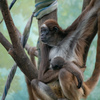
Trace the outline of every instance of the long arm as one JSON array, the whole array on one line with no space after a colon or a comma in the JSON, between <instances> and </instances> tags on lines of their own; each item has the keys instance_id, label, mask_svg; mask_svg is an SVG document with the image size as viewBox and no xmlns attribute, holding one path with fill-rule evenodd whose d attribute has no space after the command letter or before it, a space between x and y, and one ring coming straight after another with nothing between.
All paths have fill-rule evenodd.
<instances>
[{"instance_id":1,"label":"long arm","mask_svg":"<svg viewBox=\"0 0 100 100\"><path fill-rule=\"evenodd\" d=\"M79 24L79 21L80 23L86 14L87 13L88 15L88 11L94 6L94 2L97 0L90 0L93 2L90 2L89 6L85 9L79 17L67 28L64 33L66 34L70 32L72 32L76 30Z\"/></svg>"},{"instance_id":2,"label":"long arm","mask_svg":"<svg viewBox=\"0 0 100 100\"><path fill-rule=\"evenodd\" d=\"M92 0L88 7L86 9L82 14L84 14L85 11L86 12L85 15L83 15L82 19L79 22L77 27L75 31L73 31L73 33L74 35L77 30L79 35L76 36L79 36L80 34L80 36L77 47L76 54L78 55L79 59L83 57L86 61L86 56L90 45L97 31L97 19L100 6L100 0ZM99 56L98 54L99 52L99 48L96 50L98 50L97 55L97 59L98 59L96 63L94 71L91 77L90 78L90 79L83 83L83 95L81 96L86 97L87 97L96 85L99 79L100 73L100 68L98 60ZM62 82L64 91L68 90L64 88L68 87L63 85L66 83L65 82L65 81L66 80L60 79ZM87 43L87 45L85 45L82 43ZM84 55L80 56L82 53L82 51ZM79 50L81 51L79 54ZM98 43L99 45L99 40Z\"/></svg>"},{"instance_id":3,"label":"long arm","mask_svg":"<svg viewBox=\"0 0 100 100\"><path fill-rule=\"evenodd\" d=\"M42 49L41 54L41 61L39 71L38 75L39 73L38 78L39 80L45 83L47 83L57 79L58 77L58 71L56 71L49 69L50 63L49 59L49 55L50 47L46 46L48 45L42 44L42 48L40 49Z\"/></svg>"},{"instance_id":4,"label":"long arm","mask_svg":"<svg viewBox=\"0 0 100 100\"><path fill-rule=\"evenodd\" d=\"M79 67L73 63L69 62L66 62L63 67L68 71L74 75L75 76L76 76L78 82L78 86L76 87L80 88L82 86L83 80L83 72L79 69L81 68L77 68Z\"/></svg>"},{"instance_id":5,"label":"long arm","mask_svg":"<svg viewBox=\"0 0 100 100\"><path fill-rule=\"evenodd\" d=\"M84 85L85 97L87 97L94 88L96 85L99 79L100 75L100 60L99 62L100 58L100 10L98 13L98 37L97 48L96 61L94 70L92 75L85 83L84 81Z\"/></svg>"}]
</instances>

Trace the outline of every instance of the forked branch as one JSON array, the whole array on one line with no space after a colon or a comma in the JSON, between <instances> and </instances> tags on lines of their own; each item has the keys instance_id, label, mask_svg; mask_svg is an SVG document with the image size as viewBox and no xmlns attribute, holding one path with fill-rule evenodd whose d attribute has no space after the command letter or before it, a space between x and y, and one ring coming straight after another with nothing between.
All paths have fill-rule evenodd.
<instances>
[{"instance_id":1,"label":"forked branch","mask_svg":"<svg viewBox=\"0 0 100 100\"><path fill-rule=\"evenodd\" d=\"M28 77L30 81L35 78L37 78L38 74L37 70L30 60L29 59L26 54L20 42L19 36L18 35L17 30L13 22L9 9L7 2L7 0L0 0L0 5L2 14L8 30L10 38L11 38L12 45L13 49L12 47L13 51L12 50L13 54L14 55L11 55L17 64L24 74Z\"/></svg>"}]
</instances>

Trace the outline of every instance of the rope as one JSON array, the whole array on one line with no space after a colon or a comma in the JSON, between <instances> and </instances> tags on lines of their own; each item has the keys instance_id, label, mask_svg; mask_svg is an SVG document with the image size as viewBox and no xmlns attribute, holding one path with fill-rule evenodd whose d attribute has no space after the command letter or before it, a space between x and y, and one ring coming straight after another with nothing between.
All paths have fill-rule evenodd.
<instances>
[{"instance_id":1,"label":"rope","mask_svg":"<svg viewBox=\"0 0 100 100\"><path fill-rule=\"evenodd\" d=\"M12 8L16 1L17 0L13 0L10 5L9 8L10 10Z\"/></svg>"},{"instance_id":2,"label":"rope","mask_svg":"<svg viewBox=\"0 0 100 100\"><path fill-rule=\"evenodd\" d=\"M35 17L38 19L42 18L44 15L48 14L56 9L58 4L57 5L57 0L36 0L36 3L35 8L36 8L33 13L31 17L29 19L25 27L23 34L21 38L21 43L23 47L24 48L27 42L29 35L32 22L34 16ZM0 100L5 100L7 94L10 87L10 85L13 79L17 69L17 64L15 63L10 72L7 78L6 84L5 87L2 97L2 99ZM13 0L9 8L10 10L14 4L17 0ZM3 20L0 22L1 23Z\"/></svg>"},{"instance_id":3,"label":"rope","mask_svg":"<svg viewBox=\"0 0 100 100\"><path fill-rule=\"evenodd\" d=\"M5 87L2 98L1 100L5 100L5 98L7 94L10 87L10 85L12 81L15 74L17 68L17 64L15 64L12 68L8 76Z\"/></svg>"},{"instance_id":4,"label":"rope","mask_svg":"<svg viewBox=\"0 0 100 100\"><path fill-rule=\"evenodd\" d=\"M47 0L43 1L45 0L40 0L42 2L40 2L36 3L35 7L37 8L35 9L34 13L35 11L34 16L38 19L39 19L43 17L43 16L48 14L55 10L55 8L56 10L58 5L57 0ZM40 1L38 0L36 0L38 1Z\"/></svg>"}]
</instances>

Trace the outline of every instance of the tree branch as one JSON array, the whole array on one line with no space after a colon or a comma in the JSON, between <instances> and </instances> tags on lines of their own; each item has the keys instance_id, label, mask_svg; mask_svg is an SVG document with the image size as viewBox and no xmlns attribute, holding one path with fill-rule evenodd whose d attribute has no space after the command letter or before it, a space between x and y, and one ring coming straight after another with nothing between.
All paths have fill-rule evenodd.
<instances>
[{"instance_id":1,"label":"tree branch","mask_svg":"<svg viewBox=\"0 0 100 100\"><path fill-rule=\"evenodd\" d=\"M30 81L35 78L37 78L38 74L38 72L34 65L32 63L27 56L20 42L20 40L18 36L17 30L15 26L11 17L7 2L7 0L0 0L0 5L3 16L8 30L12 43L13 47L11 51L13 55L11 55L17 64L24 74L28 77Z\"/></svg>"},{"instance_id":2,"label":"tree branch","mask_svg":"<svg viewBox=\"0 0 100 100\"><path fill-rule=\"evenodd\" d=\"M1 11L3 15L3 17L5 21L9 34L14 48L18 48L21 44L20 43L20 39L19 41L17 31L12 19L9 9L7 2L7 0L2 0L0 1Z\"/></svg>"},{"instance_id":3,"label":"tree branch","mask_svg":"<svg viewBox=\"0 0 100 100\"><path fill-rule=\"evenodd\" d=\"M1 32L0 33L0 43L4 46L7 51L9 51L10 48L12 48L12 46L9 41L5 38Z\"/></svg>"}]
</instances>

